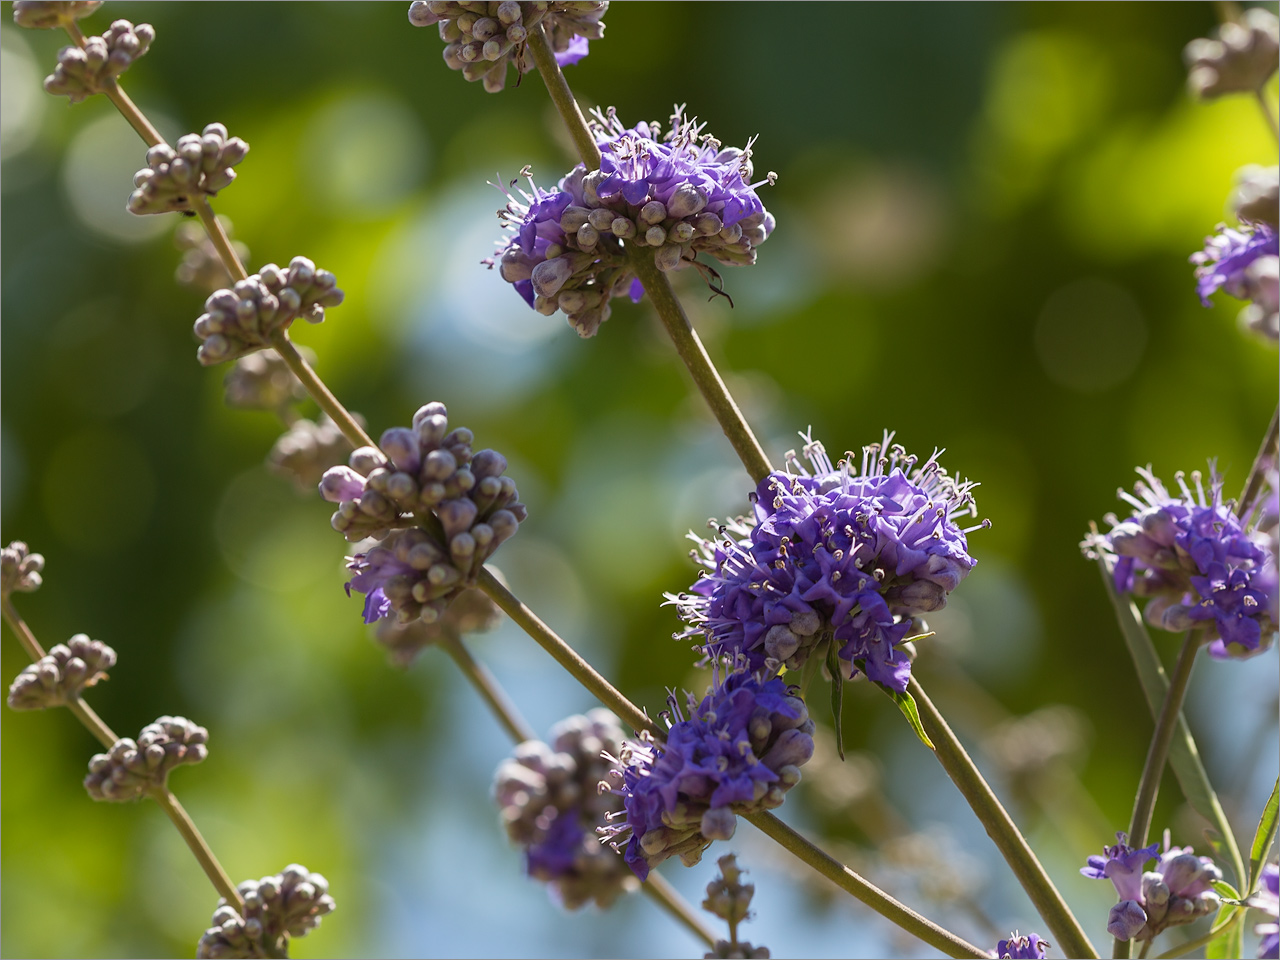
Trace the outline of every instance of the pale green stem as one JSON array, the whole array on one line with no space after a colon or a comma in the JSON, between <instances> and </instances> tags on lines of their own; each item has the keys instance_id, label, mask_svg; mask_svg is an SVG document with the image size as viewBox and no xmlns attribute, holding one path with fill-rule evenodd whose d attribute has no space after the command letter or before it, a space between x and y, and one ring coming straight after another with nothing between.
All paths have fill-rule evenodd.
<instances>
[{"instance_id":1,"label":"pale green stem","mask_svg":"<svg viewBox=\"0 0 1280 960\"><path fill-rule=\"evenodd\" d=\"M835 859L769 812L761 812L743 817L809 866L879 914L914 936L951 957L988 957L986 951L965 941L902 904Z\"/></svg>"},{"instance_id":2,"label":"pale green stem","mask_svg":"<svg viewBox=\"0 0 1280 960\"><path fill-rule=\"evenodd\" d=\"M195 825L180 804L166 786L147 791L160 804L177 828L216 890L243 915L243 902L231 881ZM65 705L95 737L109 750L120 739L89 705L77 696ZM34 634L12 604L9 597L5 596L0 607L4 618L34 662L46 655Z\"/></svg>"},{"instance_id":3,"label":"pale green stem","mask_svg":"<svg viewBox=\"0 0 1280 960\"><path fill-rule=\"evenodd\" d=\"M714 947L716 940L714 933L706 927L693 908L668 881L655 871L651 871L648 877L641 886L642 891L683 926L710 947Z\"/></svg>"},{"instance_id":4,"label":"pale green stem","mask_svg":"<svg viewBox=\"0 0 1280 960\"><path fill-rule=\"evenodd\" d=\"M353 447L369 446L376 447L374 442L346 408L337 399L297 350L288 337L288 329L278 328L270 336L270 342L313 399L338 427Z\"/></svg>"},{"instance_id":5,"label":"pale green stem","mask_svg":"<svg viewBox=\"0 0 1280 960\"><path fill-rule=\"evenodd\" d=\"M1238 910L1231 915L1227 922L1218 927L1214 927L1206 934L1196 939L1181 944L1157 956L1156 960L1173 960L1206 945L1221 934L1242 921L1245 916L1245 910Z\"/></svg>"},{"instance_id":6,"label":"pale green stem","mask_svg":"<svg viewBox=\"0 0 1280 960\"><path fill-rule=\"evenodd\" d=\"M654 262L652 248L627 245L628 259L693 380L752 479L758 483L772 471L772 466L693 328L666 275ZM529 47L548 90L587 169L592 170L599 168L601 156L580 109L539 26L530 33Z\"/></svg>"},{"instance_id":7,"label":"pale green stem","mask_svg":"<svg viewBox=\"0 0 1280 960\"><path fill-rule=\"evenodd\" d=\"M1253 503L1266 479L1266 472L1277 452L1277 442L1280 435L1280 405L1274 413L1261 445L1253 463L1237 505L1237 514L1243 520L1247 520Z\"/></svg>"},{"instance_id":8,"label":"pale green stem","mask_svg":"<svg viewBox=\"0 0 1280 960\"><path fill-rule=\"evenodd\" d=\"M1001 853L1048 927L1065 956L1079 958L1097 958L1098 954L1016 825L944 719L927 696L914 675L909 682L907 692L915 699L924 728L935 745L935 753L944 770L956 785Z\"/></svg>"},{"instance_id":9,"label":"pale green stem","mask_svg":"<svg viewBox=\"0 0 1280 960\"><path fill-rule=\"evenodd\" d=\"M1280 142L1280 125L1278 125L1277 118L1266 99L1264 88L1260 88L1255 91L1256 99L1271 132L1276 139Z\"/></svg>"},{"instance_id":10,"label":"pale green stem","mask_svg":"<svg viewBox=\"0 0 1280 960\"><path fill-rule=\"evenodd\" d=\"M248 273L225 230L213 211L207 197L201 195L193 202L193 209L203 225L223 264L234 283L248 278Z\"/></svg>"},{"instance_id":11,"label":"pale green stem","mask_svg":"<svg viewBox=\"0 0 1280 960\"><path fill-rule=\"evenodd\" d=\"M522 716L512 701L489 670L475 659L461 638L445 635L438 642L488 706L495 717L514 741L518 743L537 739L537 734Z\"/></svg>"}]
</instances>

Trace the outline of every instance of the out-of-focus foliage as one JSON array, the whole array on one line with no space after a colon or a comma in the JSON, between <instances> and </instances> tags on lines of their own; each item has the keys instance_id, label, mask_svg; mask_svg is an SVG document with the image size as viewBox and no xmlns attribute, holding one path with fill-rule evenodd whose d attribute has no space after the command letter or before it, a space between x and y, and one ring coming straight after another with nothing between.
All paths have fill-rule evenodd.
<instances>
[{"instance_id":1,"label":"out-of-focus foliage","mask_svg":"<svg viewBox=\"0 0 1280 960\"><path fill-rule=\"evenodd\" d=\"M921 644L918 674L980 758L1091 934L1102 944L1108 897L1075 872L1126 821L1152 726L1095 571L1075 544L1142 463L1166 476L1216 457L1230 491L1242 483L1276 400L1276 352L1235 329L1236 301L1199 306L1186 257L1222 217L1236 167L1275 160L1275 145L1248 97L1195 105L1185 96L1181 47L1214 26L1210 4L613 4L605 38L567 75L583 101L658 120L682 102L728 144L759 134L755 168L781 174L764 198L779 223L754 268L724 270L734 310L689 274L680 283L691 314L776 463L809 425L833 451L861 447L892 427L911 450L946 446L948 467L980 481L979 508L995 525L970 539L978 565ZM278 422L222 405L222 370L199 367L190 330L204 296L174 284L176 215L133 218L123 208L145 148L101 96L74 107L39 90L61 38L3 26L3 532L47 556L44 589L17 601L47 647L82 631L115 647L120 662L89 699L121 732L179 713L209 728L210 759L171 780L235 880L272 874L295 860L326 874L339 907L294 955L690 955L701 948L638 896L603 914L563 914L522 871L486 798L491 772L510 746L444 655L428 649L407 673L390 667L342 589L344 540L328 527L329 508L263 469ZM115 16L154 23L158 38L123 83L170 139L218 120L253 149L215 205L251 250L251 268L304 255L333 270L348 296L322 326L295 331L334 390L379 433L433 398L508 458L531 518L495 558L515 591L651 713L669 686L702 684L661 594L692 582L683 531L745 508L748 483L645 306L621 305L596 339L581 343L560 317L539 317L480 263L498 235L496 178L512 179L526 162L547 183L572 164L537 74L493 97L445 68L435 32L410 27L403 4L110 4L84 24L100 33ZM79 784L95 744L66 712L4 715L2 947L6 956L190 955L218 900L158 808L93 804ZM835 759L824 709L817 756L783 811L882 884L979 943L1038 924L970 813L887 699L862 687L846 698L846 764ZM1231 817L1249 836L1276 772L1276 650L1250 663L1203 663L1194 679L1189 718ZM781 955L918 954L918 946L814 881L744 824L732 845L757 886L752 939ZM510 624L474 642L538 730L594 704ZM1181 843L1204 845L1170 778L1155 816ZM715 857L693 870L663 869L696 902ZM0 646L6 683L25 663L8 633Z\"/></svg>"}]
</instances>

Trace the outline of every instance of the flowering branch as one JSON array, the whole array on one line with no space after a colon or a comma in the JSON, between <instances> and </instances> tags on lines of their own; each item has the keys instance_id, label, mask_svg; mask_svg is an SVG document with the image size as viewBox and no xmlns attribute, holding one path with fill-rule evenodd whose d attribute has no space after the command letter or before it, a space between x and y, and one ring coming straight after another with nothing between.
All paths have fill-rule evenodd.
<instances>
[{"instance_id":1,"label":"flowering branch","mask_svg":"<svg viewBox=\"0 0 1280 960\"><path fill-rule=\"evenodd\" d=\"M1023 836L949 726L928 697L917 679L913 676L908 683L908 691L916 700L924 727L935 744L935 755L979 819L1049 928L1067 957L1097 958L1098 954Z\"/></svg>"},{"instance_id":2,"label":"flowering branch","mask_svg":"<svg viewBox=\"0 0 1280 960\"><path fill-rule=\"evenodd\" d=\"M143 140L151 147L165 143L164 139L140 110L120 87L113 76L102 81L102 92L108 97ZM76 45L83 50L86 46L86 39L75 21L71 19L64 19L62 23L65 30Z\"/></svg>"}]
</instances>

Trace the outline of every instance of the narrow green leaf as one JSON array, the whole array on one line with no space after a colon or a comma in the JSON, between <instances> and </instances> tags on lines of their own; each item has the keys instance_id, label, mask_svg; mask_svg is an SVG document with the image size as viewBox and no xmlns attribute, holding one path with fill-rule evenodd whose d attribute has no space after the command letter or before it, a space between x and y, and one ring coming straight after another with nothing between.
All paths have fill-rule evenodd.
<instances>
[{"instance_id":1,"label":"narrow green leaf","mask_svg":"<svg viewBox=\"0 0 1280 960\"><path fill-rule=\"evenodd\" d=\"M1260 878L1261 868L1268 856L1277 832L1277 815L1280 804L1280 779L1278 779L1265 806L1255 833L1250 854L1250 865L1249 880L1246 889L1251 895L1254 891Z\"/></svg>"},{"instance_id":2,"label":"narrow green leaf","mask_svg":"<svg viewBox=\"0 0 1280 960\"><path fill-rule=\"evenodd\" d=\"M844 678L840 668L838 653L838 645L833 641L828 645L826 660L828 670L831 676L831 704L837 752L841 760L845 760L842 721Z\"/></svg>"},{"instance_id":3,"label":"narrow green leaf","mask_svg":"<svg viewBox=\"0 0 1280 960\"><path fill-rule=\"evenodd\" d=\"M1204 769L1199 753L1184 716L1180 714L1169 753L1169 763L1189 804L1210 822L1222 836L1228 860L1237 883L1243 883L1246 877L1242 858L1222 807ZM1113 604L1121 631L1137 672L1139 680L1153 717L1158 716L1168 688L1167 677L1138 609L1128 598L1119 596L1102 560L1098 560L1099 566L1107 593Z\"/></svg>"},{"instance_id":4,"label":"narrow green leaf","mask_svg":"<svg viewBox=\"0 0 1280 960\"><path fill-rule=\"evenodd\" d=\"M1205 953L1206 960L1236 960L1244 956L1243 949L1243 923L1230 923L1206 945ZM1222 911L1229 909L1233 911L1239 908L1223 906Z\"/></svg>"},{"instance_id":5,"label":"narrow green leaf","mask_svg":"<svg viewBox=\"0 0 1280 960\"><path fill-rule=\"evenodd\" d=\"M917 704L912 696L906 692L899 692L883 686L879 684L875 684L894 701L922 743L932 751L937 749L926 733L919 716Z\"/></svg>"},{"instance_id":6,"label":"narrow green leaf","mask_svg":"<svg viewBox=\"0 0 1280 960\"><path fill-rule=\"evenodd\" d=\"M1224 901L1230 901L1238 903L1240 900L1240 895L1236 888L1225 881L1218 880L1211 883L1214 889Z\"/></svg>"}]
</instances>

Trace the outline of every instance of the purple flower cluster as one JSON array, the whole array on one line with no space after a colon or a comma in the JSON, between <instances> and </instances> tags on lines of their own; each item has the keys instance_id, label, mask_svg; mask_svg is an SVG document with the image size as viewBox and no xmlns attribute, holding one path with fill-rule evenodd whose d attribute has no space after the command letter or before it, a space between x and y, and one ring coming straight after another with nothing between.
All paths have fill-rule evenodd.
<instances>
[{"instance_id":1,"label":"purple flower cluster","mask_svg":"<svg viewBox=\"0 0 1280 960\"><path fill-rule=\"evenodd\" d=\"M668 595L689 627L681 637L700 636L707 653L744 654L752 667L798 667L829 642L837 643L849 677L856 669L885 687L904 692L910 672L910 659L899 647L911 629L911 618L942 608L948 595L976 564L968 552L966 534L989 523L962 530L955 520L976 514L970 483L954 480L939 464L937 451L922 466L886 433L882 443L864 447L860 473L853 465L853 453L834 467L822 444L805 435L809 471L789 452L787 472L772 473L757 487L753 518L740 518L722 527L716 541L689 535L702 548L692 554L706 569L687 595Z\"/></svg>"},{"instance_id":2,"label":"purple flower cluster","mask_svg":"<svg viewBox=\"0 0 1280 960\"><path fill-rule=\"evenodd\" d=\"M1117 834L1117 845L1104 847L1104 856L1089 856L1087 865L1079 870L1085 877L1111 880L1120 898L1109 914L1107 929L1118 940L1150 940L1167 927L1191 922L1217 910L1221 899L1211 886L1223 876L1210 858L1195 856L1191 847L1181 848L1171 847L1166 830L1163 854L1158 854L1159 843L1138 849L1130 847L1123 832ZM1151 859L1157 859L1155 871L1144 871L1143 867Z\"/></svg>"},{"instance_id":3,"label":"purple flower cluster","mask_svg":"<svg viewBox=\"0 0 1280 960\"><path fill-rule=\"evenodd\" d=\"M1207 494L1198 470L1191 475L1194 494L1181 471L1175 475L1181 496L1173 497L1149 468L1137 470L1142 479L1131 494L1122 490L1118 494L1135 508L1123 522L1110 514L1106 518L1113 528L1105 534L1092 534L1081 544L1087 556L1104 556L1112 570L1117 592L1152 598L1143 611L1148 622L1159 628L1177 631L1202 625L1212 630L1211 654L1219 658L1251 656L1271 645L1277 622L1277 566L1272 547L1256 523L1247 525L1222 498L1222 480L1212 472Z\"/></svg>"},{"instance_id":4,"label":"purple flower cluster","mask_svg":"<svg viewBox=\"0 0 1280 960\"><path fill-rule=\"evenodd\" d=\"M754 264L757 246L772 233L774 222L755 190L776 177L771 173L761 182L752 183L751 142L744 149L725 148L677 106L665 137L656 122L627 129L612 110L596 114L591 126L602 155L601 169L589 172L580 163L551 190L539 189L529 177L529 190L508 195L508 206L500 214L513 235L501 242L491 265L498 264L500 273L533 308L546 316L562 310L581 337L593 336L610 314L609 300L625 294L638 303L644 290L628 262L628 250L648 250L662 271L695 265L700 252L729 265Z\"/></svg>"},{"instance_id":5,"label":"purple flower cluster","mask_svg":"<svg viewBox=\"0 0 1280 960\"><path fill-rule=\"evenodd\" d=\"M409 21L417 27L438 25L441 38L446 44L442 55L450 69L461 71L467 81L481 80L486 91L494 94L505 87L509 64L514 65L519 75L535 69L533 57L526 45L530 31L544 30L556 62L561 67L577 63L588 54L588 40L602 38L605 25L602 21L608 7L608 0L557 0L534 2L511 0L480 2L452 2L448 0L414 0L409 9Z\"/></svg>"},{"instance_id":6,"label":"purple flower cluster","mask_svg":"<svg viewBox=\"0 0 1280 960\"><path fill-rule=\"evenodd\" d=\"M732 838L737 816L780 806L788 790L801 780L799 768L812 757L814 724L803 701L779 678L766 679L742 669L723 677L718 664L711 689L699 704L687 694L687 720L674 693L669 698L672 713L666 717L670 729L665 744L646 736L623 747L614 777L622 781L615 791L622 797L626 821L600 829L618 849L625 842L625 861L643 881L655 865L677 854L687 866L695 864L712 840Z\"/></svg>"},{"instance_id":7,"label":"purple flower cluster","mask_svg":"<svg viewBox=\"0 0 1280 960\"><path fill-rule=\"evenodd\" d=\"M1014 931L1008 939L999 941L993 956L997 960L1044 960L1046 948L1051 945L1040 938L1034 933L1027 935L1021 935Z\"/></svg>"},{"instance_id":8,"label":"purple flower cluster","mask_svg":"<svg viewBox=\"0 0 1280 960\"><path fill-rule=\"evenodd\" d=\"M319 482L322 497L339 505L331 524L353 542L370 536L383 542L348 559L353 576L347 587L366 595L365 623L393 616L402 624L418 619L433 623L458 593L472 585L484 562L528 515L512 479L503 475L508 464L501 454L490 449L472 453L473 432L463 427L449 431L446 406L437 402L424 405L415 413L411 428L393 428L382 433L380 448L362 447L352 452L348 466L331 467Z\"/></svg>"},{"instance_id":9,"label":"purple flower cluster","mask_svg":"<svg viewBox=\"0 0 1280 960\"><path fill-rule=\"evenodd\" d=\"M1190 261L1196 265L1197 291L1204 306L1210 306L1209 296L1222 288L1234 298L1251 302L1240 317L1244 325L1274 340L1280 335L1280 295L1277 277L1280 272L1280 242L1275 227L1263 220L1234 229L1220 224L1215 234L1206 238L1205 249L1191 255Z\"/></svg>"},{"instance_id":10,"label":"purple flower cluster","mask_svg":"<svg viewBox=\"0 0 1280 960\"><path fill-rule=\"evenodd\" d=\"M1261 939L1257 957L1280 960L1280 927L1277 923L1277 918L1280 911L1280 868L1275 864L1267 864L1263 869L1261 879L1261 888L1248 901L1249 906L1262 910L1271 917L1271 921L1255 925L1254 931Z\"/></svg>"}]
</instances>

